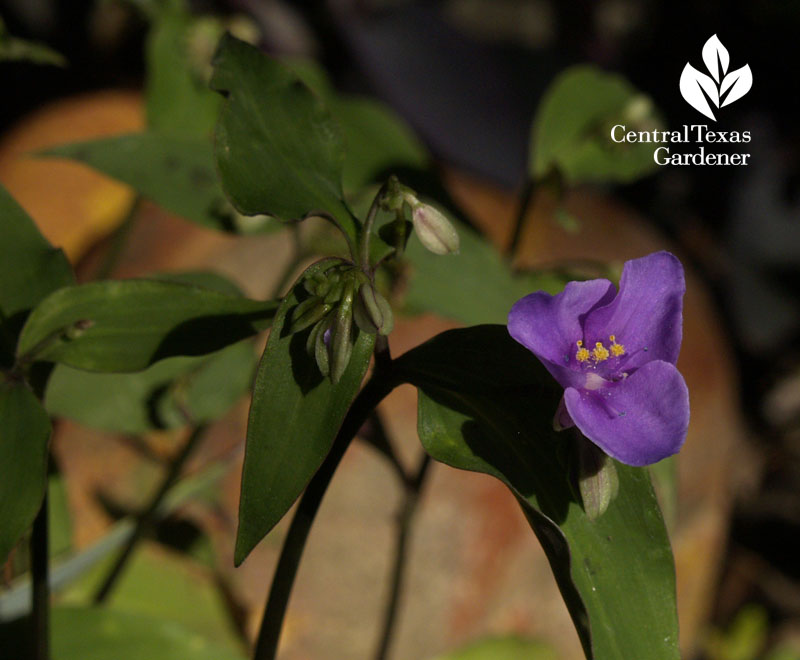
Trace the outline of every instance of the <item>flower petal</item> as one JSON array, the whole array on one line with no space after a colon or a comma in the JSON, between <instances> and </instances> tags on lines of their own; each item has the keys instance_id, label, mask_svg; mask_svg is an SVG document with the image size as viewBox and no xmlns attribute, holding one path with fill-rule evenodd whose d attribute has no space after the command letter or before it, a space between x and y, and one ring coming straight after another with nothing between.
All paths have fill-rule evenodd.
<instances>
[{"instance_id":1,"label":"flower petal","mask_svg":"<svg viewBox=\"0 0 800 660\"><path fill-rule=\"evenodd\" d=\"M663 361L651 361L640 368L629 377L613 385L597 390L566 389L564 399L569 415L583 434L612 457L629 465L640 466L654 463L679 451L685 439L689 420L689 403L688 390L683 378L674 365Z\"/></svg>"},{"instance_id":2,"label":"flower petal","mask_svg":"<svg viewBox=\"0 0 800 660\"><path fill-rule=\"evenodd\" d=\"M625 346L626 355L620 363L620 370L634 369L652 360L663 360L674 364L678 357L682 335L682 308L685 285L683 267L675 255L662 251L625 263L620 283L620 292L610 304L596 309L589 314L585 323L585 337L589 346L598 341L607 343L610 335L614 333L617 342Z\"/></svg>"},{"instance_id":3,"label":"flower petal","mask_svg":"<svg viewBox=\"0 0 800 660\"><path fill-rule=\"evenodd\" d=\"M574 356L577 349L575 342L583 337L582 320L591 310L612 300L616 292L614 285L606 279L596 279L587 281L568 283L562 292L554 296L541 291L530 294L516 302L509 313L508 322L509 333L514 339L533 352L545 365L553 376L564 386L572 385L576 375L582 381L582 377L573 371L576 367Z\"/></svg>"}]
</instances>

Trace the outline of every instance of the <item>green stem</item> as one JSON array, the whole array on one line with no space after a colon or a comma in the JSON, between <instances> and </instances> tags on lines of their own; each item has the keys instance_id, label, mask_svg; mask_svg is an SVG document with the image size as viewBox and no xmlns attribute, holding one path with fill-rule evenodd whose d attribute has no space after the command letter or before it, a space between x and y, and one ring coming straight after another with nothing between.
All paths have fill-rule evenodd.
<instances>
[{"instance_id":1,"label":"green stem","mask_svg":"<svg viewBox=\"0 0 800 660\"><path fill-rule=\"evenodd\" d=\"M346 416L330 452L320 468L311 480L300 501L284 542L274 575L260 629L253 658L255 660L273 660L276 655L284 617L303 551L312 525L324 495L341 460L355 435L381 400L397 385L390 370L377 370L356 398Z\"/></svg>"},{"instance_id":2,"label":"green stem","mask_svg":"<svg viewBox=\"0 0 800 660\"><path fill-rule=\"evenodd\" d=\"M388 181L381 186L373 201L369 210L362 230L362 234L360 244L360 265L364 271L369 274L370 268L370 260L369 249L371 236L374 223L382 201L388 189Z\"/></svg>"},{"instance_id":3,"label":"green stem","mask_svg":"<svg viewBox=\"0 0 800 660\"><path fill-rule=\"evenodd\" d=\"M168 492L178 479L189 457L206 431L206 426L200 425L193 429L180 452L173 460L158 490L154 495L147 507L138 517L135 527L126 545L123 549L92 600L96 604L101 604L107 599L122 573L136 547L155 522L158 510L162 504Z\"/></svg>"},{"instance_id":4,"label":"green stem","mask_svg":"<svg viewBox=\"0 0 800 660\"><path fill-rule=\"evenodd\" d=\"M517 210L513 231L508 245L506 249L506 255L509 259L513 259L518 248L528 211L533 198L533 194L536 186L535 181L529 177L520 195Z\"/></svg>"},{"instance_id":5,"label":"green stem","mask_svg":"<svg viewBox=\"0 0 800 660\"><path fill-rule=\"evenodd\" d=\"M49 559L48 516L48 496L46 488L41 507L34 521L31 542L32 602L32 616L31 623L33 660L50 660L50 624Z\"/></svg>"},{"instance_id":6,"label":"green stem","mask_svg":"<svg viewBox=\"0 0 800 660\"><path fill-rule=\"evenodd\" d=\"M411 525L419 500L420 495L430 462L430 456L425 453L414 477L405 482L405 497L402 509L398 518L395 557L389 598L386 605L381 637L377 652L375 656L376 660L385 660L393 638L403 581L408 558L408 545L411 529Z\"/></svg>"}]
</instances>

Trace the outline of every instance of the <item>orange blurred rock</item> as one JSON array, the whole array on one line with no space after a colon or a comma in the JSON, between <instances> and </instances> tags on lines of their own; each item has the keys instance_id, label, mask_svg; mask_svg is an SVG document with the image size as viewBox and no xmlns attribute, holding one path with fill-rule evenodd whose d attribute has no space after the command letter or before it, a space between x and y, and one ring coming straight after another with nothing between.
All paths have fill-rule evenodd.
<instances>
[{"instance_id":1,"label":"orange blurred rock","mask_svg":"<svg viewBox=\"0 0 800 660\"><path fill-rule=\"evenodd\" d=\"M0 180L33 218L46 238L63 249L74 264L89 246L112 230L124 217L134 198L133 190L79 164L61 159L35 158L30 154L48 147L93 138L140 131L144 127L141 93L133 91L104 91L69 98L52 103L33 113L14 126L0 141Z\"/></svg>"}]
</instances>

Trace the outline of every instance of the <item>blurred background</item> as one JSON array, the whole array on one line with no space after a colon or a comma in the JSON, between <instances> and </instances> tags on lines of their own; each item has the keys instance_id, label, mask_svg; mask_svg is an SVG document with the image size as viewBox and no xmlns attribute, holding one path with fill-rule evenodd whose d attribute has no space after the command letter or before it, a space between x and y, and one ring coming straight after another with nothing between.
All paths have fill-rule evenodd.
<instances>
[{"instance_id":1,"label":"blurred background","mask_svg":"<svg viewBox=\"0 0 800 660\"><path fill-rule=\"evenodd\" d=\"M699 66L702 46L713 33L728 47L732 68L749 64L755 81L749 94L721 112L717 128L752 133L748 167L665 167L631 185L573 190L565 204L579 224L577 232L553 221L545 199L532 205L532 225L521 242L519 265L534 266L585 259L620 260L665 247L679 254L691 273L682 364L693 393L693 428L679 464L678 504L672 537L677 566L684 657L711 660L800 659L800 168L800 89L795 76L800 9L798 2L669 2L654 0L448 0L425 2L402 0L208 0L188 3L195 14L236 18L268 53L315 59L326 69L338 91L374 96L392 107L427 145L451 193L495 243L506 243L526 173L531 122L546 86L568 65L588 62L621 74L656 103L668 128L707 122L679 96L678 81L687 60ZM112 245L109 236L131 209L132 192L75 164L31 162L22 154L53 144L142 129L147 0L1 0L0 11L7 35L46 45L64 57L65 64L0 61L0 178L56 244L64 246L82 278L90 277ZM487 635L522 635L539 639L562 658L578 657L577 641L542 555L509 495L482 477L437 470L423 492L393 658L427 658ZM177 507L158 527L116 598L116 607L160 613L239 645L254 632L282 534L279 528L239 570L231 562L246 403L215 426L189 471L214 463L228 466L212 492ZM368 447L354 447L320 514L288 618L282 658L370 658L381 607L401 488L391 485L383 500L358 497L387 481L388 469ZM143 502L176 438L165 432L134 441L63 422L54 441L66 520L65 547L87 548ZM112 274L121 277L168 269L211 266L233 277L252 295L266 295L287 257L288 241L278 235L244 241L195 228L146 203ZM409 465L417 459L413 391L400 391L384 407L388 425ZM429 317L402 323L393 339L396 353L453 323ZM151 594L163 586L164 573L175 580L175 608ZM6 566L5 584L11 587L14 573Z\"/></svg>"}]
</instances>

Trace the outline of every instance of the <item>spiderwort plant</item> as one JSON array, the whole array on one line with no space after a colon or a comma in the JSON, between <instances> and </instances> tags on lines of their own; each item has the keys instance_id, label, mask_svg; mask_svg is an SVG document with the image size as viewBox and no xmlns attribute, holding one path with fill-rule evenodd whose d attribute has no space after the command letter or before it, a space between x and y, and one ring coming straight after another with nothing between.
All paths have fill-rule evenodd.
<instances>
[{"instance_id":1,"label":"spiderwort plant","mask_svg":"<svg viewBox=\"0 0 800 660\"><path fill-rule=\"evenodd\" d=\"M543 544L588 659L678 660L674 564L648 472L635 467L677 451L684 438L689 412L685 385L674 366L681 340L682 267L665 252L627 263L618 293L609 281L573 282L558 297L536 292L515 304L508 327L497 324L517 297L536 287L514 272L476 231L454 222L415 192L389 176L363 219L345 193L347 143L358 140L362 121L351 120L349 141L343 139L340 123L314 94L286 68L236 38L224 37L215 58L211 87L223 96L210 175L241 217L270 216L294 224L312 216L329 220L341 235L340 250L318 255L280 301L252 301L237 293L210 290L206 283L130 280L72 285L68 263L49 264L37 279L26 275L45 262L52 249L30 230L34 226L0 191L0 463L17 461L29 451L26 480L0 481L0 504L29 496L16 511L0 506L0 559L31 524L44 491L49 414L28 379L39 361L71 368L89 379L93 372L140 372L167 356L202 356L272 326L254 382L242 479L235 563L241 563L299 499L287 530L253 656L254 660L276 657L281 626L304 545L326 489L350 443L362 428L374 427L371 442L393 462L406 496L398 534L398 554L378 658L389 650L405 553L402 549L429 460L424 457L416 474L407 473L381 426L375 408L404 382L418 388L418 434L427 456L458 469L482 471L507 484ZM408 307L482 324L445 332L399 357L391 356L388 337L394 325L395 292L404 288ZM608 454L630 464L602 472L613 461L586 441L594 453L583 455L582 508L566 476L571 471L565 445L550 426L561 392L551 374L566 390L556 419L559 428L574 425ZM177 150L173 158L194 172L197 161L210 165L211 146L204 137L186 154L183 137L172 144L154 131L133 140ZM205 226L217 226L206 216L218 206L214 189L202 204L184 204L198 195L192 182L175 209ZM130 183L146 197L158 194L146 184L163 156L146 163ZM365 185L379 184L391 160L393 170L408 171L401 158L380 158ZM207 423L201 408L179 405L184 422ZM409 271L417 278L417 305L409 301L414 287L385 287L392 278L404 285ZM602 97L580 98L593 126ZM37 590L42 629L46 628L47 589ZM127 169L130 152L101 142ZM144 417L150 422L152 396L142 394ZM602 82L603 73L584 71L580 80ZM561 112L538 134L553 136ZM440 289L421 306L419 290ZM38 585L47 585L46 571L33 572ZM170 180L170 193L181 191L178 179ZM419 241L404 252L412 230Z\"/></svg>"},{"instance_id":2,"label":"spiderwort plant","mask_svg":"<svg viewBox=\"0 0 800 660\"><path fill-rule=\"evenodd\" d=\"M603 279L568 283L562 292L555 296L539 291L522 298L511 309L508 321L509 334L532 352L566 390L553 422L557 429L574 426L610 456L628 465L641 466L654 463L679 451L686 437L689 418L689 400L687 386L676 366L682 335L682 301L685 290L683 269L677 258L664 251L626 262L618 291L610 281Z\"/></svg>"}]
</instances>

